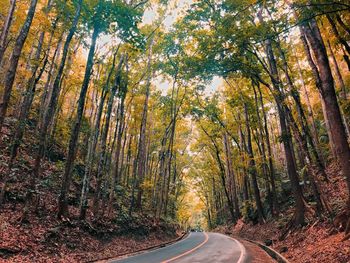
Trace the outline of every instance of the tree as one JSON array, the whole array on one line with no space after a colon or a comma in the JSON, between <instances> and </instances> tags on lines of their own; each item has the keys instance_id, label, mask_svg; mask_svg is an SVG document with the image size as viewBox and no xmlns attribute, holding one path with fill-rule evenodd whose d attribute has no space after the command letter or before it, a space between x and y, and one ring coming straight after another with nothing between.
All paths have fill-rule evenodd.
<instances>
[{"instance_id":1,"label":"tree","mask_svg":"<svg viewBox=\"0 0 350 263\"><path fill-rule=\"evenodd\" d=\"M11 0L9 9L5 22L1 31L0 40L0 65L1 65L4 54L6 50L7 44L7 39L10 27L13 19L13 15L15 10L16 4L16 0Z\"/></svg>"},{"instance_id":2,"label":"tree","mask_svg":"<svg viewBox=\"0 0 350 263\"><path fill-rule=\"evenodd\" d=\"M4 83L4 91L0 108L0 131L2 128L4 120L9 104L12 89L15 79L18 64L22 51L23 46L25 42L31 26L35 12L38 0L31 0L26 18L24 23L16 39L14 47L11 56L9 60L9 66L6 75ZM12 17L11 11L14 12L11 8L9 15L9 20L5 26L3 33L4 41L6 36L6 29L8 30ZM15 1L13 1L13 8L14 10ZM3 45L1 45L1 49L4 49ZM0 56L4 56L1 54L0 52Z\"/></svg>"}]
</instances>

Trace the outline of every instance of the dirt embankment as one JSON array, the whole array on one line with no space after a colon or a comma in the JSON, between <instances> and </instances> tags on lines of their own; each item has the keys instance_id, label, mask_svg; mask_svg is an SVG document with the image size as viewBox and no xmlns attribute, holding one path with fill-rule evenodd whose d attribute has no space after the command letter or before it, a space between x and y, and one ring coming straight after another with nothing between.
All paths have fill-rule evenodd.
<instances>
[{"instance_id":1,"label":"dirt embankment","mask_svg":"<svg viewBox=\"0 0 350 263\"><path fill-rule=\"evenodd\" d=\"M270 221L262 225L256 225L246 224L241 221L234 227L221 227L219 231L224 232L233 236L257 241L269 246L281 254L290 262L301 263L346 263L350 262L350 241L341 241L344 236L344 233L334 233L332 226L327 223L316 221L314 225L310 225L289 234L284 240L280 241L281 230L278 230L278 222L274 221Z\"/></svg>"},{"instance_id":2,"label":"dirt embankment","mask_svg":"<svg viewBox=\"0 0 350 263\"><path fill-rule=\"evenodd\" d=\"M38 218L34 217L30 218L30 224L20 224L17 222L18 212L6 208L4 212L0 214L0 262L84 262L119 256L126 253L131 253L135 251L164 243L174 239L178 237L180 233L176 232L176 228L163 222L157 225L152 225L152 219L145 217L134 224L126 227L121 227L111 223L104 222L97 225L92 225L84 221L59 221L49 215Z\"/></svg>"},{"instance_id":3,"label":"dirt embankment","mask_svg":"<svg viewBox=\"0 0 350 263\"><path fill-rule=\"evenodd\" d=\"M281 235L285 232L285 228L293 213L292 207L284 207L281 212L278 218L269 220L263 224L257 224L245 223L241 220L234 226L227 226L219 227L218 231L226 233L235 236L257 241L269 246L282 254L285 258L294 263L350 263L350 240L342 241L344 237L344 233L338 231L337 227L332 224L331 216L327 215L322 219L318 219L315 215L307 218L307 226L288 232L284 240L280 240ZM327 171L330 180L329 184L323 183L323 191L335 215L339 214L341 210L345 205L344 201L347 197L345 178L340 175L338 166L334 163L328 166Z\"/></svg>"},{"instance_id":4,"label":"dirt embankment","mask_svg":"<svg viewBox=\"0 0 350 263\"><path fill-rule=\"evenodd\" d=\"M59 193L62 173L63 151L64 147L57 144L50 146L47 158L43 163L41 172L36 191L37 201L35 207L35 211L31 211L25 222L20 222L29 182L30 171L34 161L36 141L34 131L29 128L9 178L9 184L5 196L5 204L0 210L0 262L84 262L102 259L108 257L113 257L163 243L175 239L180 234L176 225L163 221L155 224L152 216L146 213L134 213L131 218L128 214L126 204L128 200L121 197L114 218L107 219L103 217L97 219L88 211L86 222L77 220L78 214L79 195L81 187L79 178L73 178L72 190L69 197L70 207L70 219L60 220L56 218L57 200ZM2 189L3 183L2 177L9 172L7 166L9 155L9 147L11 140L11 126L6 126L0 139L0 185Z\"/></svg>"}]
</instances>

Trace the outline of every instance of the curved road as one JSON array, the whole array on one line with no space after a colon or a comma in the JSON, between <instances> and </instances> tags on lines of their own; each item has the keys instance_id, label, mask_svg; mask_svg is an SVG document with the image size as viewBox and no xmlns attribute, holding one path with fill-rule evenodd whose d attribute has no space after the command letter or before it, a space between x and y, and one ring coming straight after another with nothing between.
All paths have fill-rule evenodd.
<instances>
[{"instance_id":1,"label":"curved road","mask_svg":"<svg viewBox=\"0 0 350 263\"><path fill-rule=\"evenodd\" d=\"M112 263L168 263L172 262L177 263L221 263L245 263L245 249L242 244L236 240L224 235L216 233L193 233L191 232L188 237L171 245L158 249L122 259L109 261Z\"/></svg>"}]
</instances>

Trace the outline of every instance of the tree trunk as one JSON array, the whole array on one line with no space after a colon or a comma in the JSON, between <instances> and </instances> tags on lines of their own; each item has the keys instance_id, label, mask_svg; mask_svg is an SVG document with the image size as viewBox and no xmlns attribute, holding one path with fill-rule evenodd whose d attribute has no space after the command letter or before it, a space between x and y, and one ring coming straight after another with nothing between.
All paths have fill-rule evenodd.
<instances>
[{"instance_id":1,"label":"tree trunk","mask_svg":"<svg viewBox=\"0 0 350 263\"><path fill-rule=\"evenodd\" d=\"M301 34L300 38L303 44L307 59L309 66L311 67L316 86L319 90L321 89L321 85L322 85L319 72L317 67L312 57L309 45L307 42L303 28L304 27L300 27ZM321 100L322 109L324 117L326 128L328 132L330 130L330 126L327 114L326 115L326 110L325 105L323 100ZM332 134L328 133L329 139L329 143L333 156L336 157L336 151L335 151L333 139Z\"/></svg>"},{"instance_id":2,"label":"tree trunk","mask_svg":"<svg viewBox=\"0 0 350 263\"><path fill-rule=\"evenodd\" d=\"M334 67L334 72L337 78L340 90L340 95L341 99L346 100L347 98L346 89L344 81L340 71L339 66L332 48L329 40L327 40L327 43L331 59L332 59Z\"/></svg>"},{"instance_id":3,"label":"tree trunk","mask_svg":"<svg viewBox=\"0 0 350 263\"><path fill-rule=\"evenodd\" d=\"M328 132L333 139L334 147L336 154L336 158L340 164L342 172L346 178L349 194L348 196L350 204L350 150L347 138L335 92L334 83L325 47L324 43L315 20L311 20L308 24L302 24L303 29L313 51L318 67L320 73L321 85L319 90L326 109L326 115L329 121L330 129Z\"/></svg>"},{"instance_id":4,"label":"tree trunk","mask_svg":"<svg viewBox=\"0 0 350 263\"><path fill-rule=\"evenodd\" d=\"M138 145L137 162L137 176L136 180L137 184L136 183L137 191L137 197L135 205L135 208L141 209L142 189L141 184L144 178L146 167L146 130L148 111L148 104L150 92L150 89L152 74L151 64L152 62L153 38L152 37L149 48L148 61L147 69L148 73L148 77L145 89L146 89L142 115L141 119L140 134Z\"/></svg>"},{"instance_id":5,"label":"tree trunk","mask_svg":"<svg viewBox=\"0 0 350 263\"><path fill-rule=\"evenodd\" d=\"M130 133L129 140L127 149L126 160L126 164L125 173L124 184L127 186L125 187L129 187L130 179L130 173L131 161L132 147L133 137Z\"/></svg>"},{"instance_id":6,"label":"tree trunk","mask_svg":"<svg viewBox=\"0 0 350 263\"><path fill-rule=\"evenodd\" d=\"M240 212L238 198L237 191L237 187L236 180L232 165L232 156L230 142L228 141L227 134L225 131L223 136L224 138L224 142L225 150L226 160L228 175L230 182L232 197L235 213L235 217L236 219L240 218Z\"/></svg>"},{"instance_id":7,"label":"tree trunk","mask_svg":"<svg viewBox=\"0 0 350 263\"><path fill-rule=\"evenodd\" d=\"M24 23L16 39L14 48L11 56L9 60L9 67L7 71L5 76L4 91L1 105L0 106L0 133L2 128L2 127L6 113L8 108L13 86L16 74L18 64L22 50L24 44L31 26L32 22L35 12L38 0L31 0L29 9Z\"/></svg>"},{"instance_id":8,"label":"tree trunk","mask_svg":"<svg viewBox=\"0 0 350 263\"><path fill-rule=\"evenodd\" d=\"M57 74L53 84L52 93L48 105L47 110L43 116L42 124L40 128L39 141L39 145L34 164L33 171L33 177L36 178L38 177L40 168L41 160L43 158L46 146L46 144L48 129L52 121L56 108L61 86L60 84L63 71L68 53L71 41L75 33L80 16L82 3L83 0L79 0L72 25L68 34L64 45L63 50L62 56Z\"/></svg>"},{"instance_id":9,"label":"tree trunk","mask_svg":"<svg viewBox=\"0 0 350 263\"><path fill-rule=\"evenodd\" d=\"M229 194L229 192L227 188L225 176L225 171L224 166L221 159L220 154L220 150L214 138L200 125L200 126L203 131L209 138L214 146L215 154L213 157L217 162L218 164L219 170L222 186L224 188L224 192L226 197L229 210L231 217L232 222L235 222L235 215L233 203Z\"/></svg>"},{"instance_id":10,"label":"tree trunk","mask_svg":"<svg viewBox=\"0 0 350 263\"><path fill-rule=\"evenodd\" d=\"M107 90L103 90L102 93L100 102L97 110L97 114L95 122L94 129L89 138L88 151L86 158L86 165L84 173L83 182L81 193L79 209L80 211L79 218L83 221L86 217L86 211L88 207L88 201L87 196L89 191L90 179L92 171L97 143L100 131L101 121L104 106L104 102L107 95Z\"/></svg>"},{"instance_id":11,"label":"tree trunk","mask_svg":"<svg viewBox=\"0 0 350 263\"><path fill-rule=\"evenodd\" d=\"M275 174L275 170L273 162L273 156L271 147L270 136L268 128L268 124L267 119L263 98L260 85L258 81L257 86L259 94L259 98L262 109L263 123L263 128L265 135L267 150L269 167L271 184L273 199L274 207L274 211L275 215L279 215L279 206L277 198L276 181Z\"/></svg>"},{"instance_id":12,"label":"tree trunk","mask_svg":"<svg viewBox=\"0 0 350 263\"><path fill-rule=\"evenodd\" d=\"M80 204L80 219L85 219L86 215L87 205L88 207L87 201L87 197L89 190L90 179L92 171L94 160L96 148L98 140L100 133L101 120L104 107L104 103L108 93L110 80L115 67L115 61L118 49L113 56L112 66L108 74L106 82L104 87L99 105L97 111L97 115L96 117L94 130L91 134L89 141L88 149L88 153L86 159L86 166L83 179L83 184L81 193Z\"/></svg>"},{"instance_id":13,"label":"tree trunk","mask_svg":"<svg viewBox=\"0 0 350 263\"><path fill-rule=\"evenodd\" d=\"M5 51L6 51L7 43L7 38L11 24L13 19L13 15L16 7L16 0L10 0L10 7L3 26L0 37L0 65L1 65Z\"/></svg>"},{"instance_id":14,"label":"tree trunk","mask_svg":"<svg viewBox=\"0 0 350 263\"><path fill-rule=\"evenodd\" d=\"M297 172L293 155L293 147L291 138L290 129L287 125L286 121L286 117L282 107L285 100L278 95L274 97L276 101L280 125L281 131L281 137L283 142L285 157L287 165L287 169L290 180L295 201L295 211L293 223L296 226L304 224L304 220L305 208L304 199L301 188L299 184L299 180ZM266 52L269 65L269 73L274 90L280 94L281 92L281 84L279 76L277 67L277 63L273 52L271 40L267 39L265 43ZM263 18L261 12L258 12L259 20L264 24Z\"/></svg>"},{"instance_id":15,"label":"tree trunk","mask_svg":"<svg viewBox=\"0 0 350 263\"><path fill-rule=\"evenodd\" d=\"M85 100L94 62L93 60L94 58L96 43L99 33L98 23L96 21L95 23L92 36L92 40L88 56L85 72L84 78L79 97L77 108L77 113L74 125L73 126L69 143L68 153L66 161L65 167L58 204L58 217L60 218L63 216L68 216L68 209L67 196L69 188L71 181L72 171L76 154L79 137L80 128L84 110Z\"/></svg>"},{"instance_id":16,"label":"tree trunk","mask_svg":"<svg viewBox=\"0 0 350 263\"><path fill-rule=\"evenodd\" d=\"M164 186L165 185L164 180L166 176L166 150L165 150L167 139L168 134L166 128L166 131L161 141L161 147L159 153L159 178L157 182L156 180L156 196L158 196L158 198L156 198L157 203L156 204L156 219L159 220L161 213L163 204L164 194L163 190Z\"/></svg>"},{"instance_id":17,"label":"tree trunk","mask_svg":"<svg viewBox=\"0 0 350 263\"><path fill-rule=\"evenodd\" d=\"M349 27L346 25L345 24L341 18L341 16L337 13L335 14L336 18L336 19L339 24L348 34L350 37L350 27Z\"/></svg>"},{"instance_id":18,"label":"tree trunk","mask_svg":"<svg viewBox=\"0 0 350 263\"><path fill-rule=\"evenodd\" d=\"M333 32L336 37L339 41L344 47L349 55L350 55L350 46L347 42L340 34L337 28L335 23L329 14L326 14L326 17L331 26ZM312 21L311 21L310 25L315 23L317 22L313 22L314 20ZM312 45L311 42L310 44Z\"/></svg>"},{"instance_id":19,"label":"tree trunk","mask_svg":"<svg viewBox=\"0 0 350 263\"><path fill-rule=\"evenodd\" d=\"M26 90L20 109L20 111L17 123L18 123L17 128L15 132L11 148L9 167L11 167L12 163L15 159L17 155L18 148L22 141L26 124L30 111L34 97L37 84L41 77L44 72L46 65L48 61L48 50L43 64L39 72L38 76L36 76L40 64L36 64L32 69L32 74L30 79L28 80ZM38 49L36 55L36 61L40 60L40 55L43 42L44 35L42 35L39 42Z\"/></svg>"},{"instance_id":20,"label":"tree trunk","mask_svg":"<svg viewBox=\"0 0 350 263\"><path fill-rule=\"evenodd\" d=\"M334 68L334 72L337 79L340 90L339 94L341 95L339 97L340 105L342 105L342 102L346 102L347 98L347 96L346 87L342 76L340 70L335 56L331 46L329 40L327 40L327 44L329 49L330 56L333 62ZM348 137L350 137L349 118L345 115L343 109L342 111L342 107L340 107L341 114L343 119L343 123L345 127L346 131Z\"/></svg>"},{"instance_id":21,"label":"tree trunk","mask_svg":"<svg viewBox=\"0 0 350 263\"><path fill-rule=\"evenodd\" d=\"M306 162L311 162L313 166L317 169L318 173L321 174L324 179L328 181L327 176L325 172L325 167L320 158L317 150L314 143L305 114L304 110L301 103L299 91L295 87L291 77L288 70L289 69L284 51L282 49L278 41L277 46L281 54L282 61L283 65L283 70L285 74L288 86L293 99L295 102L300 123L302 130L300 134L298 127L291 113L289 115L290 110L285 102L283 106L287 115L287 119L293 125L294 123L295 128L300 135L300 138L303 149L305 151L304 155L310 159ZM311 152L314 158L312 160L308 150L307 143L309 143L311 150ZM283 97L283 93L279 96Z\"/></svg>"},{"instance_id":22,"label":"tree trunk","mask_svg":"<svg viewBox=\"0 0 350 263\"><path fill-rule=\"evenodd\" d=\"M305 98L307 106L308 112L309 120L311 123L313 137L315 146L322 161L324 161L324 158L320 149L319 142L319 138L318 131L316 125L313 111L310 100L308 91L305 84L304 78L302 73L300 64L298 58L296 57L297 66L299 75L299 79L301 80L301 84L304 92L305 94Z\"/></svg>"},{"instance_id":23,"label":"tree trunk","mask_svg":"<svg viewBox=\"0 0 350 263\"><path fill-rule=\"evenodd\" d=\"M125 81L121 86L119 91L120 105L118 109L117 115L118 117L117 124L118 122L118 127L116 127L117 133L117 139L116 137L117 143L115 153L115 163L112 172L112 178L110 186L109 195L109 199L107 211L107 215L109 216L112 210L114 197L115 186L117 178L119 178L121 170L120 159L124 157L121 154L122 144L122 140L124 124L124 119L125 109L124 105L125 99L127 92L127 87L128 83ZM127 64L127 61L124 63Z\"/></svg>"},{"instance_id":24,"label":"tree trunk","mask_svg":"<svg viewBox=\"0 0 350 263\"><path fill-rule=\"evenodd\" d=\"M271 214L274 215L275 213L275 207L277 203L277 200L275 184L274 179L272 183L271 174L271 172L267 163L264 136L264 132L262 121L260 116L258 98L256 90L254 85L253 83L253 87L255 104L256 115L258 119L258 127L259 127L257 132L258 134L257 138L258 140L257 144L260 150L261 158L262 156L263 163L262 165L266 180L267 196L267 197L271 211ZM272 191L271 193L270 185L271 184ZM260 146L261 143L261 148Z\"/></svg>"},{"instance_id":25,"label":"tree trunk","mask_svg":"<svg viewBox=\"0 0 350 263\"><path fill-rule=\"evenodd\" d=\"M253 150L252 147L251 136L250 123L248 113L247 105L245 103L244 107L247 136L247 151L249 158L249 172L251 176L251 180L253 189L254 197L257 209L259 222L263 223L264 219L264 215L263 208L260 195L260 192L257 180L257 172L256 167Z\"/></svg>"},{"instance_id":26,"label":"tree trunk","mask_svg":"<svg viewBox=\"0 0 350 263\"><path fill-rule=\"evenodd\" d=\"M306 169L306 172L310 175L309 180L310 178L313 194L317 204L317 211L320 218L323 211L331 212L331 210L325 198L326 198L324 194L322 194L318 177L320 174L323 179L325 173L324 168L320 170L319 166L313 162L308 151L307 145L306 141L303 136L299 129L290 109L284 104L284 109L286 114L286 118L291 126L296 140L299 147L299 152L303 165Z\"/></svg>"},{"instance_id":27,"label":"tree trunk","mask_svg":"<svg viewBox=\"0 0 350 263\"><path fill-rule=\"evenodd\" d=\"M51 122L57 101L59 93L59 87L60 80L64 66L66 57L68 53L69 45L75 32L80 15L82 0L79 0L74 19L72 26L66 40L63 53L63 56L61 60L60 69L55 80L54 90L49 106L47 114L45 115L45 119L43 123L42 127L40 127L39 144L38 150L35 159L34 165L31 173L30 182L30 189L27 193L27 199L26 197L27 202L31 203L31 199L34 192L35 191L36 179L39 173L41 160L45 151L46 143L47 128ZM7 185L7 181L5 179L3 189L0 195L0 205L3 200L3 196L6 190ZM24 214L25 217L25 211Z\"/></svg>"},{"instance_id":28,"label":"tree trunk","mask_svg":"<svg viewBox=\"0 0 350 263\"><path fill-rule=\"evenodd\" d=\"M48 103L51 97L51 93L53 85L53 79L56 74L58 61L60 57L60 54L62 50L62 45L63 35L62 33L57 43L53 56L52 55L50 66L47 73L47 79L46 79L40 99L40 105L38 109L37 110L39 114L39 118L36 125L36 128L40 130L40 126L41 127L43 123L44 115L46 114L46 110L48 107Z\"/></svg>"},{"instance_id":29,"label":"tree trunk","mask_svg":"<svg viewBox=\"0 0 350 263\"><path fill-rule=\"evenodd\" d=\"M14 161L17 155L18 148L22 141L25 129L26 124L30 111L34 97L37 85L41 78L44 72L49 59L49 55L54 34L57 24L58 17L53 23L53 24L49 41L47 47L45 51L41 68L37 74L39 68L42 49L44 43L45 31L41 31L40 35L37 48L34 59L36 62L31 68L31 76L27 83L26 91L24 95L23 94L23 99L20 107L20 111L17 123L17 128L15 132L11 147L9 166L9 170L11 169L13 161ZM51 7L51 1L49 1L46 8L45 14L47 14Z\"/></svg>"},{"instance_id":30,"label":"tree trunk","mask_svg":"<svg viewBox=\"0 0 350 263\"><path fill-rule=\"evenodd\" d=\"M124 55L122 55L120 59L119 63L117 67L114 83L111 89L110 95L108 99L107 106L107 111L105 117L105 123L103 131L101 135L100 145L101 149L100 150L100 154L97 171L97 180L94 198L93 201L93 214L96 216L98 212L102 181L106 169L107 153L107 140L109 129L111 118L111 114L112 112L114 99L118 88L120 88L121 74L122 67L124 59Z\"/></svg>"}]
</instances>

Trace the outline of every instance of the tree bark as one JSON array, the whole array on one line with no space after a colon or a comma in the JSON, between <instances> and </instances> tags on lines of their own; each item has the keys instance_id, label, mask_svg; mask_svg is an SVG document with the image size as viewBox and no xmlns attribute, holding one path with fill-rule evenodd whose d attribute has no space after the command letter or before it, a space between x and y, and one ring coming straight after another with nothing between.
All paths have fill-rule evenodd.
<instances>
[{"instance_id":1,"label":"tree bark","mask_svg":"<svg viewBox=\"0 0 350 263\"><path fill-rule=\"evenodd\" d=\"M267 160L266 153L265 141L264 140L266 136L264 132L262 121L260 116L258 98L255 86L253 83L253 88L255 103L256 113L258 121L258 132L257 130L259 142L257 142L258 147L261 143L261 150L260 150L263 162L262 167L263 165L263 169L266 179L267 196L272 215L278 214L275 212L277 205L277 194L276 192L274 176L270 170L270 167Z\"/></svg>"},{"instance_id":2,"label":"tree bark","mask_svg":"<svg viewBox=\"0 0 350 263\"><path fill-rule=\"evenodd\" d=\"M67 196L69 188L71 181L72 171L76 154L79 137L79 135L85 104L85 100L94 62L93 60L94 58L96 43L99 33L99 26L97 22L95 23L92 36L92 40L88 56L85 72L84 78L79 97L77 108L77 113L74 125L73 126L69 143L68 153L66 161L65 167L58 204L58 217L60 218L63 216L68 216L68 209Z\"/></svg>"},{"instance_id":3,"label":"tree bark","mask_svg":"<svg viewBox=\"0 0 350 263\"><path fill-rule=\"evenodd\" d=\"M13 51L11 56L9 60L9 67L7 71L5 76L4 91L2 99L2 103L0 105L0 133L2 128L4 120L9 104L13 86L17 70L18 63L21 55L23 46L27 37L32 23L36 8L38 0L31 0L28 12L24 23L16 39Z\"/></svg>"},{"instance_id":4,"label":"tree bark","mask_svg":"<svg viewBox=\"0 0 350 263\"><path fill-rule=\"evenodd\" d=\"M342 76L334 53L329 40L327 40L327 44L329 49L330 56L333 62L334 68L334 72L337 79L340 90L339 94L340 94L339 98L340 104L340 109L343 120L343 123L345 127L346 132L348 137L350 137L349 118L345 115L343 110L341 106L342 104L342 102L346 102L347 98L347 96L346 87Z\"/></svg>"},{"instance_id":5,"label":"tree bark","mask_svg":"<svg viewBox=\"0 0 350 263\"><path fill-rule=\"evenodd\" d=\"M333 32L336 37L339 41L344 47L349 55L350 55L350 46L347 42L340 34L337 28L335 23L329 14L327 14L326 17L331 26ZM314 21L316 20L312 20L310 24L314 24Z\"/></svg>"},{"instance_id":6,"label":"tree bark","mask_svg":"<svg viewBox=\"0 0 350 263\"><path fill-rule=\"evenodd\" d=\"M330 127L328 133L333 139L334 147L336 155L336 158L340 164L343 175L345 176L349 192L348 198L350 204L350 150L346 135L345 128L343 124L339 106L337 100L334 85L334 81L332 75L324 43L315 20L311 20L308 24L302 24L302 27L313 51L318 67L320 74L321 85L319 90L326 109L326 117L328 118Z\"/></svg>"},{"instance_id":7,"label":"tree bark","mask_svg":"<svg viewBox=\"0 0 350 263\"><path fill-rule=\"evenodd\" d=\"M264 219L264 215L263 208L260 195L260 192L257 180L257 173L254 155L252 145L251 136L250 123L247 106L246 104L244 105L245 121L247 136L247 151L249 158L249 163L248 161L249 167L249 172L251 176L251 180L253 189L254 197L257 209L258 217L260 223L263 223Z\"/></svg>"},{"instance_id":8,"label":"tree bark","mask_svg":"<svg viewBox=\"0 0 350 263\"><path fill-rule=\"evenodd\" d=\"M143 181L145 175L146 165L146 130L148 111L148 104L150 93L150 88L152 75L152 71L151 67L152 61L153 39L152 37L149 48L148 61L147 67L148 75L147 82L145 88L146 89L145 94L145 98L143 106L143 110L141 120L140 131L140 135L138 144L137 163L137 173L136 184L137 192L137 197L135 205L135 208L141 209L142 203L141 205L142 199L142 189L141 184Z\"/></svg>"},{"instance_id":9,"label":"tree bark","mask_svg":"<svg viewBox=\"0 0 350 263\"><path fill-rule=\"evenodd\" d=\"M11 170L12 164L15 159L17 155L18 148L22 141L24 133L27 120L29 116L30 111L34 97L37 85L41 78L44 72L49 59L49 55L54 34L57 24L58 16L53 23L50 38L45 51L44 52L43 63L40 59L44 42L45 31L41 32L39 37L38 44L34 59L36 62L31 68L31 76L27 83L26 91L23 96L23 99L20 107L18 119L17 124L17 128L15 132L11 147L10 157L9 164L9 170ZM51 1L49 0L46 9L45 14L49 14L48 13L51 7ZM40 64L42 64L40 70L39 69Z\"/></svg>"},{"instance_id":10,"label":"tree bark","mask_svg":"<svg viewBox=\"0 0 350 263\"><path fill-rule=\"evenodd\" d=\"M289 114L287 113L291 111L286 103L283 104L283 106L287 115L287 119L295 128L300 135L301 145L305 153L304 155L310 159L306 162L311 162L313 166L317 169L318 173L321 174L324 179L328 181L327 176L325 172L325 167L319 156L318 152L315 146L305 114L304 110L301 103L299 91L296 88L289 73L288 69L288 65L285 54L281 47L278 41L277 46L280 52L283 66L283 70L285 74L288 86L293 99L295 103L302 131L300 133L296 123L291 113ZM307 147L307 143L309 143L313 159L311 159L309 152L309 148ZM280 95L283 97L283 94Z\"/></svg>"},{"instance_id":11,"label":"tree bark","mask_svg":"<svg viewBox=\"0 0 350 263\"><path fill-rule=\"evenodd\" d=\"M52 122L53 117L56 110L58 98L60 93L61 85L61 80L63 72L71 41L75 33L80 16L82 4L83 0L79 0L79 1L76 7L76 10L71 28L66 38L65 43L63 49L62 56L57 74L53 84L52 93L50 97L48 105L47 110L44 114L41 126L39 127L40 131L39 140L39 145L34 165L33 172L34 177L38 176L40 168L41 160L43 158L46 146L47 135L49 126Z\"/></svg>"},{"instance_id":12,"label":"tree bark","mask_svg":"<svg viewBox=\"0 0 350 263\"><path fill-rule=\"evenodd\" d=\"M291 137L290 129L287 125L286 121L286 117L282 107L284 99L277 95L278 96L274 96L277 106L278 113L281 131L281 137L283 142L285 158L286 160L288 174L290 179L293 193L295 201L295 211L293 223L296 226L304 224L304 220L305 208L304 199L301 188L299 184L299 180L297 172L293 155L293 147ZM273 52L271 40L267 39L265 43L266 52L269 65L269 72L267 72L270 76L271 81L275 91L281 94L281 85L277 67L277 63ZM261 12L258 12L259 20L264 24L263 18Z\"/></svg>"},{"instance_id":13,"label":"tree bark","mask_svg":"<svg viewBox=\"0 0 350 263\"><path fill-rule=\"evenodd\" d=\"M225 131L223 135L225 150L226 160L228 175L230 182L232 197L235 213L235 219L241 218L240 217L240 212L238 198L237 191L237 187L236 180L232 165L232 156L230 142L229 142L227 137L228 137L226 132Z\"/></svg>"},{"instance_id":14,"label":"tree bark","mask_svg":"<svg viewBox=\"0 0 350 263\"><path fill-rule=\"evenodd\" d=\"M99 159L97 171L97 180L94 198L93 201L93 214L97 216L99 205L99 201L100 197L102 180L106 169L107 153L107 140L109 129L111 118L111 114L112 112L114 99L118 88L120 88L121 75L121 71L124 59L124 55L122 55L119 61L116 72L114 83L111 89L110 95L108 99L107 106L107 110L105 116L105 122L103 130L101 135Z\"/></svg>"},{"instance_id":15,"label":"tree bark","mask_svg":"<svg viewBox=\"0 0 350 263\"><path fill-rule=\"evenodd\" d=\"M303 44L307 59L309 65L312 71L316 86L320 91L322 83L319 71L312 57L310 47L305 36L305 31L304 33L303 27L299 27L301 32L301 34L300 38ZM321 104L324 118L327 131L331 130L330 129L330 126L328 118L326 111L325 104L323 100L321 100ZM333 156L336 157L336 151L335 151L333 139L332 134L328 133L329 139L329 143Z\"/></svg>"},{"instance_id":16,"label":"tree bark","mask_svg":"<svg viewBox=\"0 0 350 263\"><path fill-rule=\"evenodd\" d=\"M339 24L348 34L350 37L350 27L346 25L345 24L341 18L341 16L337 13L335 14L336 18L336 19Z\"/></svg>"},{"instance_id":17,"label":"tree bark","mask_svg":"<svg viewBox=\"0 0 350 263\"><path fill-rule=\"evenodd\" d=\"M120 85L120 89L118 95L120 99L120 103L117 114L118 118L117 123L119 124L116 128L117 132L117 139L116 137L117 143L115 153L115 163L112 172L112 178L110 186L109 194L109 198L107 211L107 215L109 216L112 210L114 197L115 186L117 178L119 178L121 173L121 168L120 159L124 157L121 153L122 145L122 140L125 118L124 120L125 112L125 105L124 107L127 90L127 86L128 84L126 80L124 81L126 82ZM125 64L127 64L127 56L125 59ZM128 69L127 71L126 75L127 73L128 75Z\"/></svg>"},{"instance_id":18,"label":"tree bark","mask_svg":"<svg viewBox=\"0 0 350 263\"><path fill-rule=\"evenodd\" d=\"M332 59L334 67L334 72L337 78L340 90L340 95L341 99L346 100L347 98L346 89L344 81L340 71L339 66L332 48L329 40L327 40L327 43L331 59Z\"/></svg>"},{"instance_id":19,"label":"tree bark","mask_svg":"<svg viewBox=\"0 0 350 263\"><path fill-rule=\"evenodd\" d=\"M324 160L324 158L320 149L319 142L319 138L318 131L316 126L315 119L313 111L310 100L308 91L305 84L304 78L302 73L300 64L298 58L296 57L297 66L299 75L299 79L301 80L301 84L305 95L305 97L308 113L309 121L311 122L312 132L313 137L315 146L322 161Z\"/></svg>"},{"instance_id":20,"label":"tree bark","mask_svg":"<svg viewBox=\"0 0 350 263\"><path fill-rule=\"evenodd\" d=\"M39 73L36 77L39 66L38 62L32 69L32 74L30 79L28 80L26 90L20 109L20 111L17 123L17 128L14 135L13 141L11 146L11 150L9 163L9 167L12 167L12 162L16 159L18 149L22 141L26 124L32 104L34 97L37 84L41 77L44 72L46 65L48 61L48 50L45 56L45 60ZM44 36L43 34L39 42L38 49L36 55L36 61L40 60L40 55Z\"/></svg>"},{"instance_id":21,"label":"tree bark","mask_svg":"<svg viewBox=\"0 0 350 263\"><path fill-rule=\"evenodd\" d=\"M6 51L7 43L7 39L10 27L13 19L13 15L16 7L16 0L10 0L10 7L3 26L0 37L0 65L1 65L5 51Z\"/></svg>"},{"instance_id":22,"label":"tree bark","mask_svg":"<svg viewBox=\"0 0 350 263\"><path fill-rule=\"evenodd\" d=\"M225 171L224 166L221 159L220 154L220 150L214 138L206 131L202 125L200 125L200 126L204 133L208 136L212 143L213 144L215 153L213 157L217 162L219 169L219 173L222 185L222 186L224 189L225 197L226 197L229 210L231 217L232 222L236 222L234 208L233 203L229 194L229 192L227 188L225 176Z\"/></svg>"},{"instance_id":23,"label":"tree bark","mask_svg":"<svg viewBox=\"0 0 350 263\"><path fill-rule=\"evenodd\" d=\"M104 103L108 93L110 80L115 67L115 60L118 50L114 54L111 68L108 74L107 79L102 92L100 102L97 111L97 115L95 121L94 129L89 139L88 152L86 159L86 165L83 180L83 184L81 193L80 204L80 214L79 216L81 220L85 219L86 215L87 205L87 195L89 191L90 178L91 176L94 160L95 153L98 140L100 134L100 130L102 115L104 107Z\"/></svg>"}]
</instances>

